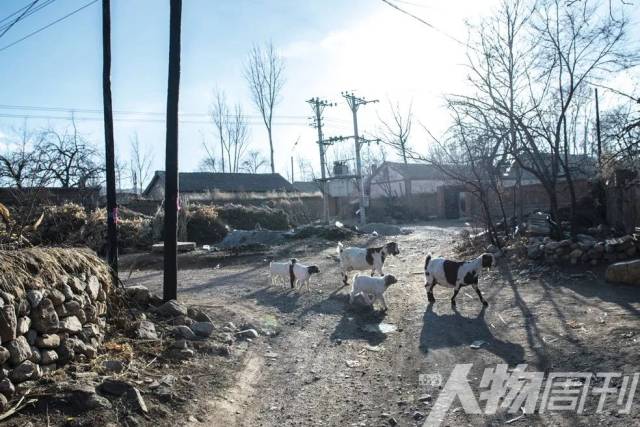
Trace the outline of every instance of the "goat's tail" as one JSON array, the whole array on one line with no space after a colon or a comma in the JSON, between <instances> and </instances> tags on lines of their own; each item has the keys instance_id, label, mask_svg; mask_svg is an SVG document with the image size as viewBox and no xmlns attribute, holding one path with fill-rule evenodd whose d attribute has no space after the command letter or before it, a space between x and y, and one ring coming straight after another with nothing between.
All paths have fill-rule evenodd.
<instances>
[{"instance_id":1,"label":"goat's tail","mask_svg":"<svg viewBox=\"0 0 640 427\"><path fill-rule=\"evenodd\" d=\"M425 270L426 271L431 260L432 256L431 252L430 254L429 252L427 256L426 256L424 268Z\"/></svg>"},{"instance_id":2,"label":"goat's tail","mask_svg":"<svg viewBox=\"0 0 640 427\"><path fill-rule=\"evenodd\" d=\"M337 254L340 255L343 251L343 244L340 242L338 242L337 250Z\"/></svg>"}]
</instances>

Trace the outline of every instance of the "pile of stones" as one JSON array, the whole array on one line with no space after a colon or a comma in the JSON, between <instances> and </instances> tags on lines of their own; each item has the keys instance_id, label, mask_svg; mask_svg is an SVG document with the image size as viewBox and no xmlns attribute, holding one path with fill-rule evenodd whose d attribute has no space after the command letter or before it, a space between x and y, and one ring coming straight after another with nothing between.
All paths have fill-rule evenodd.
<instances>
[{"instance_id":1,"label":"pile of stones","mask_svg":"<svg viewBox=\"0 0 640 427\"><path fill-rule=\"evenodd\" d=\"M527 257L536 260L543 260L548 263L557 263L568 262L572 264L587 264L596 265L600 263L611 263L636 258L640 252L640 240L634 235L626 235L622 237L603 240L599 240L587 234L578 234L575 241L569 239L558 241L553 240L548 237L530 237L527 247Z\"/></svg>"}]
</instances>

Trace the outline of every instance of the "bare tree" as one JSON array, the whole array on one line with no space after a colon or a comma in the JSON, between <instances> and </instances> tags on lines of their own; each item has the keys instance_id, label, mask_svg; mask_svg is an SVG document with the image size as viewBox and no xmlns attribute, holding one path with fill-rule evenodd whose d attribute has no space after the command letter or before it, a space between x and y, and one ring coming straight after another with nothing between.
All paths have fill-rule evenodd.
<instances>
[{"instance_id":1,"label":"bare tree","mask_svg":"<svg viewBox=\"0 0 640 427\"><path fill-rule=\"evenodd\" d=\"M225 138L225 125L227 118L229 115L229 109L227 105L226 96L224 92L219 90L214 90L214 100L211 106L210 113L211 119L214 125L220 146L220 166L223 173L225 172L225 154L228 150L227 146L228 144ZM214 148L210 148L203 140L203 144L207 152L208 158L205 166L209 169L215 169Z\"/></svg>"},{"instance_id":2,"label":"bare tree","mask_svg":"<svg viewBox=\"0 0 640 427\"><path fill-rule=\"evenodd\" d=\"M47 185L50 176L44 172L42 150L42 135L36 132L30 131L25 124L22 128L12 130L12 136L7 140L9 141L8 148L0 153L0 182L7 186L20 188L27 187L39 187Z\"/></svg>"},{"instance_id":3,"label":"bare tree","mask_svg":"<svg viewBox=\"0 0 640 427\"><path fill-rule=\"evenodd\" d=\"M270 150L271 172L275 174L274 148L272 133L273 115L275 107L279 102L282 89L284 82L284 62L282 58L275 49L271 42L265 46L254 45L249 54L245 69L245 77L249 86L253 102L261 115L267 131Z\"/></svg>"},{"instance_id":4,"label":"bare tree","mask_svg":"<svg viewBox=\"0 0 640 427\"><path fill-rule=\"evenodd\" d=\"M264 158L260 152L255 150L249 151L242 164L242 170L253 174L259 173L261 169L268 165L268 161Z\"/></svg>"},{"instance_id":5,"label":"bare tree","mask_svg":"<svg viewBox=\"0 0 640 427\"><path fill-rule=\"evenodd\" d=\"M71 121L71 130L65 128L61 133L54 128L50 128L43 131L42 140L42 150L45 161L44 172L52 177L52 183L64 188L69 188L73 187L82 188L99 185L101 176L104 171L103 167L98 161L98 152L78 130L73 115Z\"/></svg>"},{"instance_id":6,"label":"bare tree","mask_svg":"<svg viewBox=\"0 0 640 427\"><path fill-rule=\"evenodd\" d=\"M137 132L135 132L130 139L130 156L131 162L130 166L132 179L134 182L134 191L138 194L142 194L144 183L151 177L151 167L153 159L153 155L150 150L146 150L141 147Z\"/></svg>"},{"instance_id":7,"label":"bare tree","mask_svg":"<svg viewBox=\"0 0 640 427\"><path fill-rule=\"evenodd\" d=\"M412 103L409 104L406 113L402 111L399 102L396 102L395 105L388 99L390 114L391 118L387 120L380 118L381 126L379 138L387 145L393 148L403 160L404 163L407 164L408 141L411 130L413 116L412 115Z\"/></svg>"},{"instance_id":8,"label":"bare tree","mask_svg":"<svg viewBox=\"0 0 640 427\"><path fill-rule=\"evenodd\" d=\"M241 160L243 157L247 148L249 140L249 130L247 122L240 105L236 104L234 107L233 111L225 122L226 137L228 148L227 153L228 167L230 172L235 173L239 172L241 165Z\"/></svg>"}]
</instances>

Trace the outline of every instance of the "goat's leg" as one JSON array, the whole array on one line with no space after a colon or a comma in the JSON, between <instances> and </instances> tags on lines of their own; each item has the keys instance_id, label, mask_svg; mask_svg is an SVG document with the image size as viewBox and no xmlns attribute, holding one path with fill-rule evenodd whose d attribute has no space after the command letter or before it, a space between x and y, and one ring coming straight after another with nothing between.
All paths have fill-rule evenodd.
<instances>
[{"instance_id":1,"label":"goat's leg","mask_svg":"<svg viewBox=\"0 0 640 427\"><path fill-rule=\"evenodd\" d=\"M387 306L386 301L383 294L379 295L379 297L380 301L382 302L384 311L387 311L388 307Z\"/></svg>"},{"instance_id":2,"label":"goat's leg","mask_svg":"<svg viewBox=\"0 0 640 427\"><path fill-rule=\"evenodd\" d=\"M375 299L372 301L369 296L366 292L362 292L362 295L364 300L367 305L372 306L374 305Z\"/></svg>"},{"instance_id":3,"label":"goat's leg","mask_svg":"<svg viewBox=\"0 0 640 427\"><path fill-rule=\"evenodd\" d=\"M454 306L456 305L456 303L455 299L460 289L461 285L459 283L455 288L454 293L451 299L451 305Z\"/></svg>"},{"instance_id":4,"label":"goat's leg","mask_svg":"<svg viewBox=\"0 0 640 427\"><path fill-rule=\"evenodd\" d=\"M488 306L488 302L484 299L480 290L479 289L477 284L475 282L472 286L476 292L481 302L484 306Z\"/></svg>"},{"instance_id":5,"label":"goat's leg","mask_svg":"<svg viewBox=\"0 0 640 427\"><path fill-rule=\"evenodd\" d=\"M433 289L436 284L436 282L434 279L431 284L428 283L424 286L427 287L428 285L427 294L427 295L429 303L435 303L435 299L433 293Z\"/></svg>"},{"instance_id":6,"label":"goat's leg","mask_svg":"<svg viewBox=\"0 0 640 427\"><path fill-rule=\"evenodd\" d=\"M348 279L346 271L343 268L341 271L342 276L343 286L347 286L348 284Z\"/></svg>"}]
</instances>

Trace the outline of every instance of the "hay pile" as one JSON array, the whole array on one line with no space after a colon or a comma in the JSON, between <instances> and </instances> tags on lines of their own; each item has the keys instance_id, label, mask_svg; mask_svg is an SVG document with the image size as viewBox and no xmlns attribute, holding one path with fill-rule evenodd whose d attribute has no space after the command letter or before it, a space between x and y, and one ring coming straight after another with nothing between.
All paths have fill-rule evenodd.
<instances>
[{"instance_id":1,"label":"hay pile","mask_svg":"<svg viewBox=\"0 0 640 427\"><path fill-rule=\"evenodd\" d=\"M125 251L128 249L148 249L153 243L153 235L151 219L143 215L126 214L128 215L118 217L118 246L121 251ZM86 223L77 235L70 236L73 244L83 244L91 248L100 254L106 253L107 225L107 216L106 209L96 209L88 215Z\"/></svg>"},{"instance_id":2,"label":"hay pile","mask_svg":"<svg viewBox=\"0 0 640 427\"><path fill-rule=\"evenodd\" d=\"M107 308L116 306L115 290L111 284L109 270L103 262L88 250L65 248L31 248L18 250L0 251L0 310L0 367L5 375L3 382L6 386L0 391L9 395L16 389L12 385L39 378L44 373L53 371L69 362L95 358L104 336Z\"/></svg>"},{"instance_id":3,"label":"hay pile","mask_svg":"<svg viewBox=\"0 0 640 427\"><path fill-rule=\"evenodd\" d=\"M190 241L194 241L199 244L204 243L215 243L223 240L229 231L227 226L220 220L217 209L213 206L201 205L191 205L187 217L187 235Z\"/></svg>"}]
</instances>

